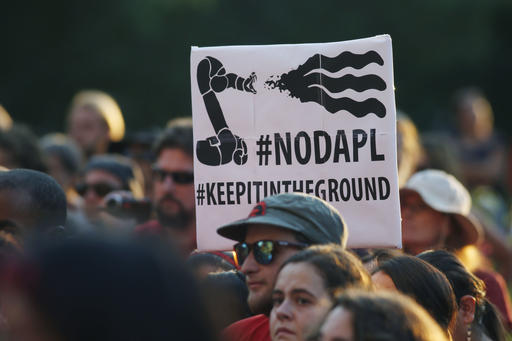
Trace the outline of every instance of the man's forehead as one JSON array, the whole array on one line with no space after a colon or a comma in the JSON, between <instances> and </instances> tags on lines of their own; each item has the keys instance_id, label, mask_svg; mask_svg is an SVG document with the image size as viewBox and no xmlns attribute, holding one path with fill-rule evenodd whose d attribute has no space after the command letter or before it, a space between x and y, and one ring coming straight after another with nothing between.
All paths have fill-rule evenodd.
<instances>
[{"instance_id":1,"label":"man's forehead","mask_svg":"<svg viewBox=\"0 0 512 341\"><path fill-rule=\"evenodd\" d=\"M264 224L247 224L246 231L245 242L250 243L260 240L274 240L293 241L297 241L295 236L295 232L291 230L276 226L272 225Z\"/></svg>"}]
</instances>

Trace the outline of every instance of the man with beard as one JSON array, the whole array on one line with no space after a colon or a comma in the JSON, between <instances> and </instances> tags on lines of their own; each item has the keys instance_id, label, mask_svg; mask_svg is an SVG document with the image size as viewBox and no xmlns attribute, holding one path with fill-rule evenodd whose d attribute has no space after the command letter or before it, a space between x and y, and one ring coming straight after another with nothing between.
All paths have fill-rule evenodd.
<instances>
[{"instance_id":1,"label":"man with beard","mask_svg":"<svg viewBox=\"0 0 512 341\"><path fill-rule=\"evenodd\" d=\"M195 203L193 179L193 147L192 124L191 120L181 119L171 123L157 140L154 149L156 157L156 161L153 167L153 202L157 219L140 226L135 230L139 232L148 232L158 234L174 243L187 255L196 248L195 207Z\"/></svg>"}]
</instances>

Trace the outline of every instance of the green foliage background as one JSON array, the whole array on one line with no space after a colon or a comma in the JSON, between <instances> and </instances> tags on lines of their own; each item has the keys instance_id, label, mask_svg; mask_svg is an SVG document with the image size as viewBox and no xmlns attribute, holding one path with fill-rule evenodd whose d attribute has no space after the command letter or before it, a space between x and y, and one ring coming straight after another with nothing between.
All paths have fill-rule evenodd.
<instances>
[{"instance_id":1,"label":"green foliage background","mask_svg":"<svg viewBox=\"0 0 512 341\"><path fill-rule=\"evenodd\" d=\"M502 131L510 131L512 124L509 115L512 68L512 0L350 1L320 0L304 1L174 0L51 0L45 1L27 0L23 1L3 1L0 5L0 101L16 120L30 124L38 134L64 129L67 110L72 95L82 88L99 88L112 94L119 101L130 131L163 124L172 117L190 115L190 86L189 63L190 46L294 43L339 41L389 33L393 40L396 95L398 107L404 110L424 129L444 127L452 118L450 103L453 91L462 86L473 85L481 87L489 98L495 111L497 124Z\"/></svg>"}]
</instances>

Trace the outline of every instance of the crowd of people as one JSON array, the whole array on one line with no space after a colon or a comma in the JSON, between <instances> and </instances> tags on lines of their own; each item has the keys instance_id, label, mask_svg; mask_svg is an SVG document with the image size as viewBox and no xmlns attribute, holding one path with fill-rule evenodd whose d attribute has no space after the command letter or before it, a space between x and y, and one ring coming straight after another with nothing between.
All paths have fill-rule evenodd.
<instances>
[{"instance_id":1,"label":"crowd of people","mask_svg":"<svg viewBox=\"0 0 512 341\"><path fill-rule=\"evenodd\" d=\"M216 228L219 235L233 241L233 250L198 251L196 240L193 131L191 118L174 119L161 129L126 134L121 108L111 96L98 90L81 91L71 100L66 133L52 133L39 138L0 107L0 322L0 340L213 340L224 341L274 340L371 341L396 340L454 341L507 340L512 329L512 311L507 283L512 279L512 247L509 240L510 216L506 144L493 129L492 109L482 93L472 88L457 93L455 111L459 124L457 132L420 135L411 120L401 112L397 118L399 182L403 249L349 249L346 244L350 228L339 211L322 199L304 193L282 193L266 197L241 219Z\"/></svg>"}]
</instances>

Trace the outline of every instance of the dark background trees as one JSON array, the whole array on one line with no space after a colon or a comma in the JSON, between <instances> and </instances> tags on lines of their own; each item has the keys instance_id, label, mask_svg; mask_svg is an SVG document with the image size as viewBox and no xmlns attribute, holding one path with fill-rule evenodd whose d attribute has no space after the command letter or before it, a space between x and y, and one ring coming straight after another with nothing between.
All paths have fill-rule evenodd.
<instances>
[{"instance_id":1,"label":"dark background trees","mask_svg":"<svg viewBox=\"0 0 512 341\"><path fill-rule=\"evenodd\" d=\"M334 0L302 1L172 0L84 0L27 1L3 1L0 7L0 101L15 120L29 124L38 134L64 129L67 110L73 93L84 88L97 88L109 92L119 102L131 131L164 123L172 117L190 115L190 83L189 62L190 46L294 43L339 41L389 33L393 39L395 81L397 106L409 113L422 129L445 127L452 120L451 97L456 89L462 86L475 85L481 87L492 103L498 127L503 131L511 130L512 122L509 118L510 79L512 75L512 2L505 0L361 1L353 2Z\"/></svg>"}]
</instances>

